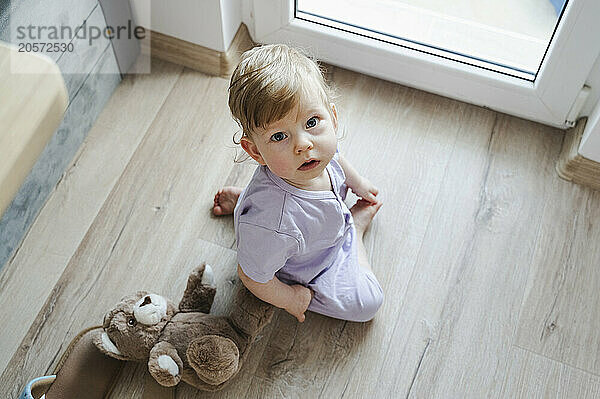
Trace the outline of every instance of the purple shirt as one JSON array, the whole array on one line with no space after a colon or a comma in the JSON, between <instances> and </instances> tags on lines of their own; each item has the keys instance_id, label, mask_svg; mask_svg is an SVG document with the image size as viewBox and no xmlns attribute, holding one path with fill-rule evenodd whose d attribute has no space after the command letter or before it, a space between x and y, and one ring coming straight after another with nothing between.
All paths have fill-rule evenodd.
<instances>
[{"instance_id":1,"label":"purple shirt","mask_svg":"<svg viewBox=\"0 0 600 399\"><path fill-rule=\"evenodd\" d=\"M275 275L286 284L298 283L306 286L318 280L331 269L350 258L354 236L351 232L353 224L352 215L343 201L346 195L345 174L338 160L338 151L326 167L333 189L329 191L308 191L293 186L274 174L265 166L258 166L249 184L240 195L234 211L234 222L237 245L238 262L246 275L256 282L265 283L271 280Z\"/></svg>"}]
</instances>

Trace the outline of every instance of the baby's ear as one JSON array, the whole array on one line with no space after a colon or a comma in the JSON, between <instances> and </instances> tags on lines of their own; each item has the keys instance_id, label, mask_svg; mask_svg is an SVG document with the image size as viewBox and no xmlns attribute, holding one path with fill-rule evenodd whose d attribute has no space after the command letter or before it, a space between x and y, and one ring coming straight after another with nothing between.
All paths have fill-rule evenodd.
<instances>
[{"instance_id":1,"label":"baby's ear","mask_svg":"<svg viewBox=\"0 0 600 399\"><path fill-rule=\"evenodd\" d=\"M266 165L266 163L258 150L258 149L255 143L249 138L244 136L240 140L240 144L244 150L246 152L256 161L260 164L262 165Z\"/></svg>"}]
</instances>

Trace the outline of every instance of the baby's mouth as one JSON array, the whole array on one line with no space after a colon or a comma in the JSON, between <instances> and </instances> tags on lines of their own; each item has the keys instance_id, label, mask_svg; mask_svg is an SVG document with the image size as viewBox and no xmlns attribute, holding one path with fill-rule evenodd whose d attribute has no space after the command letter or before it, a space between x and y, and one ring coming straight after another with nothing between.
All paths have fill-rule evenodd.
<instances>
[{"instance_id":1,"label":"baby's mouth","mask_svg":"<svg viewBox=\"0 0 600 399\"><path fill-rule=\"evenodd\" d=\"M303 171L312 169L319 165L321 161L317 160L311 160L302 164L298 169L299 170Z\"/></svg>"}]
</instances>

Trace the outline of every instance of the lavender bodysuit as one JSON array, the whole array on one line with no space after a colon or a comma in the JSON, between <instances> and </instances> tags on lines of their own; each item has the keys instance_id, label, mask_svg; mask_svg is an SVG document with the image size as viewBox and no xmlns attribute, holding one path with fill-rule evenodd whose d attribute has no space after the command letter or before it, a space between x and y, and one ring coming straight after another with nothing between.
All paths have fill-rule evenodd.
<instances>
[{"instance_id":1,"label":"lavender bodysuit","mask_svg":"<svg viewBox=\"0 0 600 399\"><path fill-rule=\"evenodd\" d=\"M276 276L286 284L300 284L312 289L315 295L309 306L308 310L336 318L353 321L367 321L373 318L383 301L383 292L374 274L358 264L356 234L352 215L344 202L347 190L344 172L338 161L338 151L326 168L333 189L329 191L308 191L293 186L271 172L267 166L258 166L249 184L240 195L234 211L234 221L237 245L238 262L244 273L253 280L260 283L266 283Z\"/></svg>"}]
</instances>

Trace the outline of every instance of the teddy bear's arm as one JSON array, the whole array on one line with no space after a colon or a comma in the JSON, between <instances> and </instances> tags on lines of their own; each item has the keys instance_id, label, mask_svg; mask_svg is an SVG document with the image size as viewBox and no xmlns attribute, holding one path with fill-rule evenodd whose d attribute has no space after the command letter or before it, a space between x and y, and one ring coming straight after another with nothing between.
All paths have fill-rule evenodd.
<instances>
[{"instance_id":1,"label":"teddy bear's arm","mask_svg":"<svg viewBox=\"0 0 600 399\"><path fill-rule=\"evenodd\" d=\"M181 373L183 369L183 363L174 346L167 342L163 341L156 344L151 350L148 365L149 372L158 383L168 387L177 385L181 379Z\"/></svg>"},{"instance_id":2,"label":"teddy bear's arm","mask_svg":"<svg viewBox=\"0 0 600 399\"><path fill-rule=\"evenodd\" d=\"M188 279L187 286L179 305L179 310L182 312L196 312L209 313L213 302L216 291L214 274L209 264L203 264L202 265L193 270Z\"/></svg>"}]
</instances>

